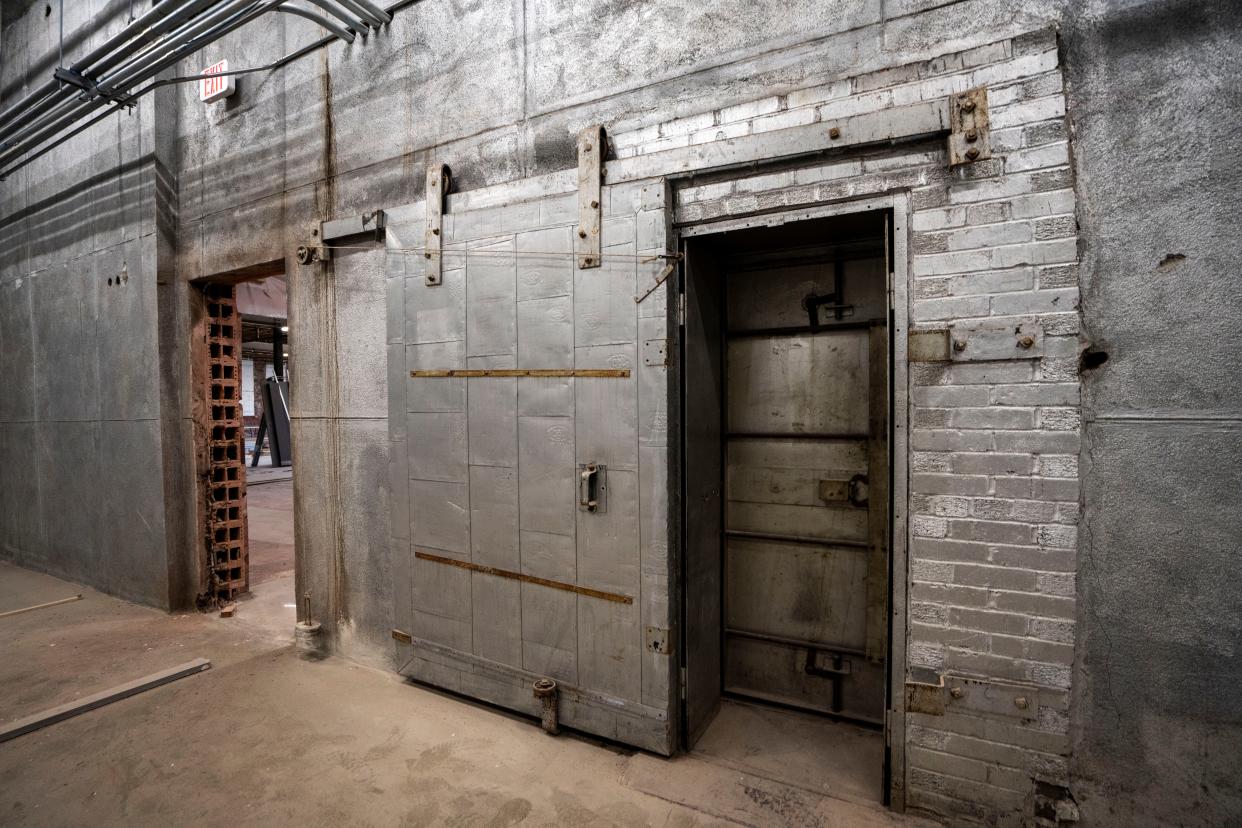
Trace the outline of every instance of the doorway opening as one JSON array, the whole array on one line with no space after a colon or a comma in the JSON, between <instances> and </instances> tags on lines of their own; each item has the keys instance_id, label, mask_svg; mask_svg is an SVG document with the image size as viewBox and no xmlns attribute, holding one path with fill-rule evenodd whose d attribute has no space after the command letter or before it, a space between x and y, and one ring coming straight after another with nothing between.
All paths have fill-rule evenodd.
<instances>
[{"instance_id":1,"label":"doorway opening","mask_svg":"<svg viewBox=\"0 0 1242 828\"><path fill-rule=\"evenodd\" d=\"M683 236L682 406L684 743L687 748L753 773L830 795L876 803L886 800L888 755L883 731L888 700L891 584L890 345L891 213L885 209Z\"/></svg>"},{"instance_id":2,"label":"doorway opening","mask_svg":"<svg viewBox=\"0 0 1242 828\"><path fill-rule=\"evenodd\" d=\"M285 276L268 268L222 276L197 285L192 342L193 379L195 396L196 456L201 482L199 493L204 539L200 606L218 609L285 638L291 635L295 620L293 492L288 393L290 378L288 304Z\"/></svg>"}]
</instances>

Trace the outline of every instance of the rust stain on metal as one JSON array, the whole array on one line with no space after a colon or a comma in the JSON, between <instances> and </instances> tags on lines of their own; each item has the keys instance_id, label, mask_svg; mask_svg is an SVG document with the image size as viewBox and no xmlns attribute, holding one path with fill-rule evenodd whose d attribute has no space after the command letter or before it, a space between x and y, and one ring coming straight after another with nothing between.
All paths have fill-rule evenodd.
<instances>
[{"instance_id":1,"label":"rust stain on metal","mask_svg":"<svg viewBox=\"0 0 1242 828\"><path fill-rule=\"evenodd\" d=\"M628 378L631 374L630 369L447 369L443 370L412 370L409 375L414 378L471 378L488 377L493 378L516 377L530 377L547 378L566 377L589 378Z\"/></svg>"},{"instance_id":2,"label":"rust stain on metal","mask_svg":"<svg viewBox=\"0 0 1242 828\"><path fill-rule=\"evenodd\" d=\"M422 551L415 551L415 558L453 566L472 571L502 577L570 592L603 600L632 605L634 599L630 596L598 590L512 571L441 556Z\"/></svg>"},{"instance_id":3,"label":"rust stain on metal","mask_svg":"<svg viewBox=\"0 0 1242 828\"><path fill-rule=\"evenodd\" d=\"M396 629L391 629L391 637L396 641L407 644L411 644L413 639L410 633Z\"/></svg>"}]
</instances>

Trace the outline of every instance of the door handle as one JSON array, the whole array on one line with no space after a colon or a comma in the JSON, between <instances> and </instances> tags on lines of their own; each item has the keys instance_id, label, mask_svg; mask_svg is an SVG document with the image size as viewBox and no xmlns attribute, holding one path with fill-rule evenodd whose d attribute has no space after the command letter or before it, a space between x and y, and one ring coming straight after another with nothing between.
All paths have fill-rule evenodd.
<instances>
[{"instance_id":1,"label":"door handle","mask_svg":"<svg viewBox=\"0 0 1242 828\"><path fill-rule=\"evenodd\" d=\"M578 510L596 513L606 512L606 466L598 463L586 463L578 466Z\"/></svg>"}]
</instances>

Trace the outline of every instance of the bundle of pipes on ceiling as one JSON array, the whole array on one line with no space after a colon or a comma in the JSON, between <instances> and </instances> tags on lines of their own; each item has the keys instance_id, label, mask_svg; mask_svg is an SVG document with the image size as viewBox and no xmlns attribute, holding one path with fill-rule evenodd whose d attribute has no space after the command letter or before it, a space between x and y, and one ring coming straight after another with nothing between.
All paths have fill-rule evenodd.
<instances>
[{"instance_id":1,"label":"bundle of pipes on ceiling","mask_svg":"<svg viewBox=\"0 0 1242 828\"><path fill-rule=\"evenodd\" d=\"M290 14L313 20L333 34L311 48L336 38L348 43L389 22L392 16L370 0L307 0L313 9L296 4L291 0L157 0L153 8L71 65L56 68L53 77L0 114L0 180L120 108L132 105L137 99L169 80L155 80L159 73L269 11ZM176 82L200 80L208 75L174 78ZM260 69L275 68L297 54ZM251 69L222 74L240 74Z\"/></svg>"}]
</instances>

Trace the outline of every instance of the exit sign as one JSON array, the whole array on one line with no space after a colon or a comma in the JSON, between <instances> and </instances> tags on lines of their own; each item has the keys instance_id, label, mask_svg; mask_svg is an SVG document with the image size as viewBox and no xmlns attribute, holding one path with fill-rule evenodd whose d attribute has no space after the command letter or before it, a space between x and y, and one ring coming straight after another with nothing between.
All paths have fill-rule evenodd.
<instances>
[{"instance_id":1,"label":"exit sign","mask_svg":"<svg viewBox=\"0 0 1242 828\"><path fill-rule=\"evenodd\" d=\"M215 102L231 95L235 92L235 75L225 75L228 71L228 60L223 60L205 68L201 74L217 76L200 79L200 100L205 103Z\"/></svg>"}]
</instances>

